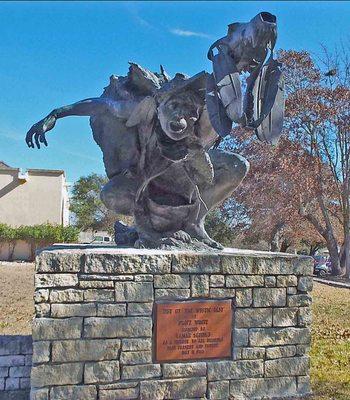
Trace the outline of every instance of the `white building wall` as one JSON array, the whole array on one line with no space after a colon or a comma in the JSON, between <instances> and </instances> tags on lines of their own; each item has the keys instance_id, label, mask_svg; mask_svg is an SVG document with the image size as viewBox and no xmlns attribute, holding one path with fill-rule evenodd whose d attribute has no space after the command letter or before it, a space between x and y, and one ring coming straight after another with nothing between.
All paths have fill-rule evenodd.
<instances>
[{"instance_id":1,"label":"white building wall","mask_svg":"<svg viewBox=\"0 0 350 400\"><path fill-rule=\"evenodd\" d=\"M12 226L29 225L39 224L47 222L62 225L68 225L69 221L69 203L64 171L42 170L37 170L31 169L27 171L27 178L24 173L19 175L19 169L9 168L0 168L0 223L5 223ZM27 179L18 179L22 176Z\"/></svg>"}]
</instances>

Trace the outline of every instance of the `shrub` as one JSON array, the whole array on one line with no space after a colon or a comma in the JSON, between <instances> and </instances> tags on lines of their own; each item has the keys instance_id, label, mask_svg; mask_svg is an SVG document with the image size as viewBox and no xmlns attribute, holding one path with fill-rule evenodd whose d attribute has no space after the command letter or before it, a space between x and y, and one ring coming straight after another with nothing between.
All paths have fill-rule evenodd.
<instances>
[{"instance_id":1,"label":"shrub","mask_svg":"<svg viewBox=\"0 0 350 400\"><path fill-rule=\"evenodd\" d=\"M32 260L35 256L35 251L39 248L55 243L63 243L76 242L78 239L79 230L76 228L71 226L63 227L63 226L46 223L30 226L21 226L14 229L6 224L0 224L0 245L6 243L10 245L10 260L12 257L16 241L21 240L28 242L31 246Z\"/></svg>"}]
</instances>

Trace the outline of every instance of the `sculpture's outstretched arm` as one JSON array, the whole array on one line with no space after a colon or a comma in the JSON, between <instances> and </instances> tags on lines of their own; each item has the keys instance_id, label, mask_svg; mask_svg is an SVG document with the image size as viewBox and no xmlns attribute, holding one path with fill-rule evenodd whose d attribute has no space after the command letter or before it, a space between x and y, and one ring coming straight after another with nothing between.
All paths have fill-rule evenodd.
<instances>
[{"instance_id":1,"label":"sculpture's outstretched arm","mask_svg":"<svg viewBox=\"0 0 350 400\"><path fill-rule=\"evenodd\" d=\"M47 141L45 135L45 133L51 130L55 126L56 120L68 116L94 116L104 112L111 112L115 117L127 120L131 114L131 113L137 104L135 101L115 101L105 98L90 98L65 106L55 109L40 121L33 125L26 135L26 142L28 146L33 148L35 147L34 142L39 149L42 142L47 147Z\"/></svg>"}]
</instances>

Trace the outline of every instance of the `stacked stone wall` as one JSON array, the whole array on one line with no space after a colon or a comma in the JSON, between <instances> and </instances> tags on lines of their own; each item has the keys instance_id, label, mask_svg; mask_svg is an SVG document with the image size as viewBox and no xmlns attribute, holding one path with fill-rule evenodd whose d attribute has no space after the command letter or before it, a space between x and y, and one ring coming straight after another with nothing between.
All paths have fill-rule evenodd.
<instances>
[{"instance_id":1,"label":"stacked stone wall","mask_svg":"<svg viewBox=\"0 0 350 400\"><path fill-rule=\"evenodd\" d=\"M33 329L33 366L31 380L33 400L64 400L68 399L101 400L136 399L146 400L169 399L265 399L301 396L309 393L309 357L311 313L312 263L308 257L244 251L227 251L219 254L175 253L162 251L103 249L70 249L68 250L46 250L37 259L35 283L35 304L36 316ZM225 299L233 300L233 340L232 357L228 360L202 360L187 362L157 363L154 357L154 303L160 300Z\"/></svg>"},{"instance_id":2,"label":"stacked stone wall","mask_svg":"<svg viewBox=\"0 0 350 400\"><path fill-rule=\"evenodd\" d=\"M10 335L0 336L0 400L5 399L27 400L29 398L30 380L30 374L32 362L32 336Z\"/></svg>"}]
</instances>

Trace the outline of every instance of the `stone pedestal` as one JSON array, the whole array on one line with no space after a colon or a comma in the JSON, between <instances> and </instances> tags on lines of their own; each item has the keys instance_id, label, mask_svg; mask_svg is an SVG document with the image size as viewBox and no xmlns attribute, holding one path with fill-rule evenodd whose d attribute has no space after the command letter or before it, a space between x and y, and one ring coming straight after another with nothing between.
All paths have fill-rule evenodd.
<instances>
[{"instance_id":1,"label":"stone pedestal","mask_svg":"<svg viewBox=\"0 0 350 400\"><path fill-rule=\"evenodd\" d=\"M309 357L311 312L312 258L281 254L229 249L219 253L200 253L69 246L57 246L42 252L37 258L35 282L35 304L36 314L33 327L33 364L31 376L31 400L98 400L139 399L146 400L169 399L265 399L302 396L309 392ZM196 299L232 299L232 354L226 359L200 359L188 361L156 362L154 351L155 344L154 331L155 306L158 302Z\"/></svg>"}]
</instances>

